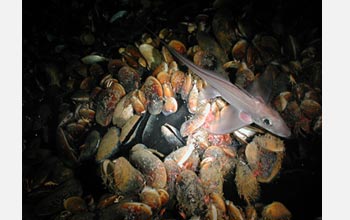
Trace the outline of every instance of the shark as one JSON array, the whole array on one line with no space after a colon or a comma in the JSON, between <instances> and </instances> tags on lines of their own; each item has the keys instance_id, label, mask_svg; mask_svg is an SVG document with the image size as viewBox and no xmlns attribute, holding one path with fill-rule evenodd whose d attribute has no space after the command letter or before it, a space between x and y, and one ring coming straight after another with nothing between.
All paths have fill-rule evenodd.
<instances>
[{"instance_id":1,"label":"shark","mask_svg":"<svg viewBox=\"0 0 350 220\"><path fill-rule=\"evenodd\" d=\"M226 106L221 110L219 118L211 122L206 129L213 134L223 134L230 133L253 123L278 136L285 138L291 137L291 133L290 129L278 112L271 107L268 102L271 93L272 81L272 74L266 71L257 79L251 84L248 91L230 82L229 79L213 71L201 68L171 47L162 41L160 42L168 49L170 53L185 65L189 69L194 73L207 82L208 86L200 93L200 99L210 99L220 97L226 101L229 105Z\"/></svg>"}]
</instances>

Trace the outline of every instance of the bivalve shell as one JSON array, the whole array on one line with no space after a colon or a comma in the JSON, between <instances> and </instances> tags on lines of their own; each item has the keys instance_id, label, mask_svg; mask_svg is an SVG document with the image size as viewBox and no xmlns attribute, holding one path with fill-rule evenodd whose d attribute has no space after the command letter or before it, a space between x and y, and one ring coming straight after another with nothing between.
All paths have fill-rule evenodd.
<instances>
[{"instance_id":1,"label":"bivalve shell","mask_svg":"<svg viewBox=\"0 0 350 220\"><path fill-rule=\"evenodd\" d=\"M99 146L96 156L96 160L97 162L101 162L105 159L109 158L119 150L120 138L120 131L119 129L115 127L111 127L103 137Z\"/></svg>"},{"instance_id":2,"label":"bivalve shell","mask_svg":"<svg viewBox=\"0 0 350 220\"><path fill-rule=\"evenodd\" d=\"M126 195L133 194L140 192L144 185L144 178L140 171L139 171L130 164L128 160L127 161L124 157L120 157L112 162L114 162L114 179L115 189L117 190L118 194Z\"/></svg>"},{"instance_id":3,"label":"bivalve shell","mask_svg":"<svg viewBox=\"0 0 350 220\"><path fill-rule=\"evenodd\" d=\"M151 70L153 70L161 64L162 60L162 56L160 52L155 48L151 45L146 43L141 45L140 45L139 49L144 58L146 59L148 67Z\"/></svg>"},{"instance_id":4,"label":"bivalve shell","mask_svg":"<svg viewBox=\"0 0 350 220\"><path fill-rule=\"evenodd\" d=\"M272 203L264 207L262 214L263 219L270 220L289 220L293 217L292 216L290 212L282 203L278 202L272 202Z\"/></svg>"},{"instance_id":5,"label":"bivalve shell","mask_svg":"<svg viewBox=\"0 0 350 220\"><path fill-rule=\"evenodd\" d=\"M165 188L167 181L167 176L165 167L162 161L148 150L145 145L141 144L137 144L131 149L130 154L130 159L131 163L135 165L136 169L137 167L145 177L147 185L154 188L158 189L161 188Z\"/></svg>"}]
</instances>

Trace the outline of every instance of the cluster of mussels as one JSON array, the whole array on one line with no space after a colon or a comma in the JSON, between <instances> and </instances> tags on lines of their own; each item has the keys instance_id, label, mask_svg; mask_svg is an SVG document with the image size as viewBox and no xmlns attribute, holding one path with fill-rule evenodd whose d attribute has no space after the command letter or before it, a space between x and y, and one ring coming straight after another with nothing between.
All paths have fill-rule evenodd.
<instances>
[{"instance_id":1,"label":"cluster of mussels","mask_svg":"<svg viewBox=\"0 0 350 220\"><path fill-rule=\"evenodd\" d=\"M257 127L249 126L228 134L212 134L205 129L212 119L220 116L220 112L227 104L221 97L205 100L199 98L207 83L179 63L159 41L161 39L181 54L191 60L198 66L228 75L236 85L245 88L265 72L272 72L274 76L272 105L282 116L296 137L321 133L322 120L321 113L321 90L320 86L321 66L318 48L320 43L318 38L301 45L293 35L282 35L277 32L265 33L255 33L246 18L233 23L225 10L218 10L212 18L204 14L198 15L195 22L183 22L178 25L185 31L179 32L169 28L159 30L158 39L149 33L143 34L139 40L119 49L117 58L109 58L96 54L88 54L65 69L75 73L66 79L56 78L54 67L48 65L44 68L50 79L50 84L66 88L70 98L60 104L56 134L56 149L60 156L54 155L50 150L27 147L25 159L35 171L24 177L26 198L37 202L34 208L36 216L49 216L53 219L209 219L291 219L291 212L280 202L262 205L255 204L260 194L260 183L269 183L278 175L286 150L282 139ZM97 174L105 189L99 198L83 192L83 186L74 171L93 161L92 172ZM223 185L226 181L234 182L239 198L227 198ZM239 205L233 202L243 198Z\"/></svg>"}]
</instances>

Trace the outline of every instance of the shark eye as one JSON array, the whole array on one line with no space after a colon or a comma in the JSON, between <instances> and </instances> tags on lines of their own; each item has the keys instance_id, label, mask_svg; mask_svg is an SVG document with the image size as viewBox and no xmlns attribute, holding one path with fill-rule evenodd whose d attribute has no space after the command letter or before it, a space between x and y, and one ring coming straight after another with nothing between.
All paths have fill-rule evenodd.
<instances>
[{"instance_id":1,"label":"shark eye","mask_svg":"<svg viewBox=\"0 0 350 220\"><path fill-rule=\"evenodd\" d=\"M265 118L261 121L266 125L271 126L272 124L272 122L267 118Z\"/></svg>"}]
</instances>

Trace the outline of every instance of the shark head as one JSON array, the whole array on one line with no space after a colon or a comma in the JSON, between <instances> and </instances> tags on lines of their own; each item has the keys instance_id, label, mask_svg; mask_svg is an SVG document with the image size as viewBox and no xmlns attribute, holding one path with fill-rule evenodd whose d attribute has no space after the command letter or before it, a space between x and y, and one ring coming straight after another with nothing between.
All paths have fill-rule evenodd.
<instances>
[{"instance_id":1,"label":"shark head","mask_svg":"<svg viewBox=\"0 0 350 220\"><path fill-rule=\"evenodd\" d=\"M291 136L291 132L289 127L288 127L283 119L277 111L268 106L264 104L261 104L257 109L258 114L254 114L253 118L253 122L263 128L271 132L272 133L277 135L281 137L287 138Z\"/></svg>"}]
</instances>

